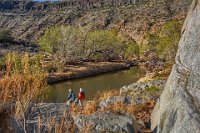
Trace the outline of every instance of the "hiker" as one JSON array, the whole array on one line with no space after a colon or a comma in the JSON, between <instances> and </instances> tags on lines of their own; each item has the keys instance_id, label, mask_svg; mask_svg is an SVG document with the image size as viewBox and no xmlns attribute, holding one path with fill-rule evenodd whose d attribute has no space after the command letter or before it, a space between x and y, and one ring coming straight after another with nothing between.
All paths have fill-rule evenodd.
<instances>
[{"instance_id":1,"label":"hiker","mask_svg":"<svg viewBox=\"0 0 200 133\"><path fill-rule=\"evenodd\" d=\"M78 97L79 102L79 106L82 107L82 103L85 99L85 93L81 87L80 90Z\"/></svg>"},{"instance_id":2,"label":"hiker","mask_svg":"<svg viewBox=\"0 0 200 133\"><path fill-rule=\"evenodd\" d=\"M72 89L69 89L69 93L67 99L69 100L66 102L67 106L71 106L69 105L74 102L76 98L76 96Z\"/></svg>"}]
</instances>

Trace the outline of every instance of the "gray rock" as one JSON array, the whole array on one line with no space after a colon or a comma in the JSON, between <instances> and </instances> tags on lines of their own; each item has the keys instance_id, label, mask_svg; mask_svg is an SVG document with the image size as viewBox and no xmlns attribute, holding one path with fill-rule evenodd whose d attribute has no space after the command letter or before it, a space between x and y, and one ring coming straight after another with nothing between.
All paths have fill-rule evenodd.
<instances>
[{"instance_id":1,"label":"gray rock","mask_svg":"<svg viewBox=\"0 0 200 133\"><path fill-rule=\"evenodd\" d=\"M8 121L10 122L7 122L11 124L10 125L9 129L14 133L25 133L25 131L22 126L19 122L15 117L11 117L11 119L10 117ZM0 132L1 132L1 131L0 130ZM4 132L4 131L3 130L3 132Z\"/></svg>"},{"instance_id":2,"label":"gray rock","mask_svg":"<svg viewBox=\"0 0 200 133\"><path fill-rule=\"evenodd\" d=\"M26 120L27 128L27 132L29 133L33 133L38 132L38 131L42 133L50 132L54 132L56 131L56 127L64 118L64 124L66 124L64 128L63 126L64 131L68 131L72 122L73 122L73 120L69 112L69 108L66 108L66 104L64 103L40 103L34 105L28 110L27 115L27 122Z\"/></svg>"},{"instance_id":3,"label":"gray rock","mask_svg":"<svg viewBox=\"0 0 200 133\"><path fill-rule=\"evenodd\" d=\"M101 103L99 104L101 108L103 107L107 107L113 103L117 102L121 102L129 104L131 103L132 99L130 96L112 96L105 99L103 99L99 102Z\"/></svg>"},{"instance_id":4,"label":"gray rock","mask_svg":"<svg viewBox=\"0 0 200 133\"><path fill-rule=\"evenodd\" d=\"M157 126L157 133L199 133L200 131L200 83L200 25L200 0L194 0L191 8L183 27L183 35L180 41L178 50L176 58L176 62L171 73L164 90L161 96L160 101L156 107L152 116L152 129L155 129ZM154 114L158 114L157 116Z\"/></svg>"},{"instance_id":5,"label":"gray rock","mask_svg":"<svg viewBox=\"0 0 200 133\"><path fill-rule=\"evenodd\" d=\"M110 132L114 132L118 133L120 132L133 133L137 133L138 131L137 124L134 117L130 115L124 114L118 114L114 112L108 111L99 111L89 115L82 115L84 114L78 115L74 115L73 117L74 121L78 128L80 132L95 133Z\"/></svg>"},{"instance_id":6,"label":"gray rock","mask_svg":"<svg viewBox=\"0 0 200 133\"><path fill-rule=\"evenodd\" d=\"M120 94L126 94L131 92L132 91L141 91L146 89L146 88L154 86L157 87L162 90L162 88L163 90L166 82L166 80L151 80L153 81L142 82L138 82L127 86L123 86L120 90Z\"/></svg>"},{"instance_id":7,"label":"gray rock","mask_svg":"<svg viewBox=\"0 0 200 133\"><path fill-rule=\"evenodd\" d=\"M126 95L130 95L132 98L131 103L134 104L140 104L144 103L148 100L157 100L162 92L164 88L165 82L166 84L166 80L151 80L153 81L141 82L136 83L126 86L125 86L120 89L120 92L123 96L124 94ZM153 90L148 90L149 88L153 88Z\"/></svg>"}]
</instances>

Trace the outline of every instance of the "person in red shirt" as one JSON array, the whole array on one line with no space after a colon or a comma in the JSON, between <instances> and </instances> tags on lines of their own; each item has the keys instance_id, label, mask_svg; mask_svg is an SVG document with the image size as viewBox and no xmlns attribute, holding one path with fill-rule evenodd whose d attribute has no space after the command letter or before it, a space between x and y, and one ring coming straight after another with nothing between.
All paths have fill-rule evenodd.
<instances>
[{"instance_id":1,"label":"person in red shirt","mask_svg":"<svg viewBox=\"0 0 200 133\"><path fill-rule=\"evenodd\" d=\"M78 97L79 102L79 106L83 107L82 106L82 103L85 99L85 93L81 87L80 90Z\"/></svg>"}]
</instances>

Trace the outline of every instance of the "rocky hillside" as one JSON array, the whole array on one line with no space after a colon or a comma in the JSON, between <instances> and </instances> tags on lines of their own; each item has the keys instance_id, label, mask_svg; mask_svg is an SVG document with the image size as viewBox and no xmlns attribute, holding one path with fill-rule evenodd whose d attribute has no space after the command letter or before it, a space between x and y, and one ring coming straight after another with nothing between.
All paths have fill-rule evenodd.
<instances>
[{"instance_id":1,"label":"rocky hillside","mask_svg":"<svg viewBox=\"0 0 200 133\"><path fill-rule=\"evenodd\" d=\"M185 19L185 15L190 4L192 0L105 0L84 0L62 1L53 3L49 2L39 3L41 2L21 1L8 1L4 0L0 2L0 27L7 27L11 29L14 36L20 39L23 39L35 41L43 33L44 29L52 25L59 24L66 24L78 26L85 26L88 30L93 29L107 29L112 28L120 31L120 33L126 36L139 42L143 40L144 34L148 31L155 31L159 29L165 22L173 18L180 19Z\"/></svg>"},{"instance_id":2,"label":"rocky hillside","mask_svg":"<svg viewBox=\"0 0 200 133\"><path fill-rule=\"evenodd\" d=\"M199 37L200 31L200 0L194 0L189 13L182 30L183 34L182 38L179 44L179 49L176 58L176 62L174 66L170 76L165 87L163 94L161 95L160 102L158 102L156 108L155 106L154 112L152 116L152 129L157 129L157 133L199 133L200 131L200 85L199 87L200 79L200 59L199 61L200 55L200 35Z\"/></svg>"}]
</instances>

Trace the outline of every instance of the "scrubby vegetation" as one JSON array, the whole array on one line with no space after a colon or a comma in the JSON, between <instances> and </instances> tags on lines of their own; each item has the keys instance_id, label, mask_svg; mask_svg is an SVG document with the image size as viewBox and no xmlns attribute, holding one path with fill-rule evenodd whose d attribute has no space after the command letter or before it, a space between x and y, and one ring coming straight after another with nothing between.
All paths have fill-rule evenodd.
<instances>
[{"instance_id":1,"label":"scrubby vegetation","mask_svg":"<svg viewBox=\"0 0 200 133\"><path fill-rule=\"evenodd\" d=\"M154 58L158 58L163 60L171 64L174 63L174 60L178 45L181 35L181 29L183 22L178 20L171 20L162 26L162 27L158 32L154 33L147 33L146 37L147 43L142 45L141 48L144 51L146 51L146 55L148 55L149 59L150 60ZM142 55L145 56L145 54Z\"/></svg>"},{"instance_id":2,"label":"scrubby vegetation","mask_svg":"<svg viewBox=\"0 0 200 133\"><path fill-rule=\"evenodd\" d=\"M127 112L130 114L135 116L137 120L141 120L148 123L150 120L151 111L152 111L156 103L156 101L152 99L149 99L144 102L140 104L135 104L133 103L129 104L122 102L114 102L109 104L109 106L105 107L99 107L99 101L113 96L121 96L119 90L112 90L108 91L104 91L98 92L96 96L93 100L88 102L84 104L83 109L80 109L76 104L72 104L72 110L71 110L73 114L82 114L89 115L97 111L102 111L111 110L116 112L117 113L123 112ZM143 125L139 125L143 128L144 128ZM131 97L134 99L134 98L132 95ZM139 95L141 94L136 94Z\"/></svg>"},{"instance_id":3,"label":"scrubby vegetation","mask_svg":"<svg viewBox=\"0 0 200 133\"><path fill-rule=\"evenodd\" d=\"M6 70L4 75L0 79L0 98L1 96L0 103L0 116L4 115L5 112L9 113L6 115L13 115L17 118L23 123L25 129L25 120L26 122L25 113L26 111L30 105L32 103L39 99L39 97L43 96L45 91L46 89L47 91L48 86L46 82L46 77L45 73L42 69L40 61L40 57L36 56L29 57L28 53L24 55L19 55L15 53L9 53L5 58ZM0 120L2 122L5 120Z\"/></svg>"},{"instance_id":4,"label":"scrubby vegetation","mask_svg":"<svg viewBox=\"0 0 200 133\"><path fill-rule=\"evenodd\" d=\"M156 92L160 90L159 88L155 86L150 86L152 87L147 87L146 86L145 91L150 92Z\"/></svg>"},{"instance_id":5,"label":"scrubby vegetation","mask_svg":"<svg viewBox=\"0 0 200 133\"><path fill-rule=\"evenodd\" d=\"M12 39L11 35L10 30L4 28L0 28L0 42L11 41Z\"/></svg>"},{"instance_id":6,"label":"scrubby vegetation","mask_svg":"<svg viewBox=\"0 0 200 133\"><path fill-rule=\"evenodd\" d=\"M57 60L62 61L62 63L66 63L80 61L105 61L118 60L123 58L125 53L126 58L134 57L138 57L139 48L138 47L137 43L134 41L129 41L120 35L118 33L116 30L101 30L87 31L83 28L78 28L70 26L66 26L62 25L63 26L57 26L51 27L46 29L44 33L39 39L39 43L45 52L52 54Z\"/></svg>"},{"instance_id":7,"label":"scrubby vegetation","mask_svg":"<svg viewBox=\"0 0 200 133\"><path fill-rule=\"evenodd\" d=\"M140 55L140 48L138 43L134 41L131 41L127 43L127 46L125 50L125 58L130 60L135 59L139 59Z\"/></svg>"}]
</instances>

